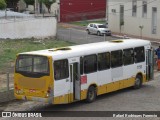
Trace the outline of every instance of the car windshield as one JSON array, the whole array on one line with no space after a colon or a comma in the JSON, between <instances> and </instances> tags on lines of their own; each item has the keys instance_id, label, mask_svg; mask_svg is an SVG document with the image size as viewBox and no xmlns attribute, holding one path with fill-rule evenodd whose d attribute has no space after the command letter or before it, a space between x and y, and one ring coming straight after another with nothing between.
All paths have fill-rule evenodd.
<instances>
[{"instance_id":1,"label":"car windshield","mask_svg":"<svg viewBox=\"0 0 160 120\"><path fill-rule=\"evenodd\" d=\"M98 25L98 28L108 28L104 25Z\"/></svg>"}]
</instances>

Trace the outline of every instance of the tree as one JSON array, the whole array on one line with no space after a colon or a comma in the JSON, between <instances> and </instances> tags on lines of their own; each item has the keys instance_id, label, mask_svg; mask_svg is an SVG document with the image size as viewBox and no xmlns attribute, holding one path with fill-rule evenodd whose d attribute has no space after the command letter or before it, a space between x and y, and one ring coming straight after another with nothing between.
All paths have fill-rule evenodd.
<instances>
[{"instance_id":1,"label":"tree","mask_svg":"<svg viewBox=\"0 0 160 120\"><path fill-rule=\"evenodd\" d=\"M28 5L34 5L35 1L36 0L24 0L24 2Z\"/></svg>"},{"instance_id":2,"label":"tree","mask_svg":"<svg viewBox=\"0 0 160 120\"><path fill-rule=\"evenodd\" d=\"M1 10L5 9L7 5L5 1L6 0L0 0L0 10Z\"/></svg>"},{"instance_id":3,"label":"tree","mask_svg":"<svg viewBox=\"0 0 160 120\"><path fill-rule=\"evenodd\" d=\"M51 12L51 5L57 0L40 0L38 1L44 3L47 8L49 13Z\"/></svg>"}]
</instances>

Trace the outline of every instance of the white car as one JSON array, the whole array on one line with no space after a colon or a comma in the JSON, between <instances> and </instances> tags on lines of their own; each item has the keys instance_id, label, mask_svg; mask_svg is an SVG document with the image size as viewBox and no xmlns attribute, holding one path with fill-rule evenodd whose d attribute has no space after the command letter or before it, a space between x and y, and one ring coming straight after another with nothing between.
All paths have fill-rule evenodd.
<instances>
[{"instance_id":1,"label":"white car","mask_svg":"<svg viewBox=\"0 0 160 120\"><path fill-rule=\"evenodd\" d=\"M88 33L89 34L94 33L92 34L97 34L98 36L106 34L104 35L111 35L111 29L110 31L108 27L107 29L107 26L103 24L95 23L91 23L87 26L86 30Z\"/></svg>"}]
</instances>

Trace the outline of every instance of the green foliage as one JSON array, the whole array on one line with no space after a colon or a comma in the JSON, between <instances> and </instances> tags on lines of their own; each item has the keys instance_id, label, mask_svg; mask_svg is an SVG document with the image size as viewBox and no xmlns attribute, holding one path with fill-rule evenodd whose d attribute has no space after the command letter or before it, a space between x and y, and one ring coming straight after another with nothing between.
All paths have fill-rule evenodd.
<instances>
[{"instance_id":1,"label":"green foliage","mask_svg":"<svg viewBox=\"0 0 160 120\"><path fill-rule=\"evenodd\" d=\"M73 45L75 44L73 43L67 42L59 40L57 41L52 39L48 40L47 39L45 40L39 41L39 40L37 41L28 39L24 39L22 40L0 40L0 73L4 71L6 71L6 70L11 63L14 63L15 57L16 59L16 54L23 52L33 51L38 50L49 49L53 48L62 47Z\"/></svg>"},{"instance_id":2,"label":"green foliage","mask_svg":"<svg viewBox=\"0 0 160 120\"><path fill-rule=\"evenodd\" d=\"M0 0L0 10L1 10L5 9L7 5L6 4L5 0Z\"/></svg>"},{"instance_id":3,"label":"green foliage","mask_svg":"<svg viewBox=\"0 0 160 120\"><path fill-rule=\"evenodd\" d=\"M35 0L24 0L24 2L28 5L34 5Z\"/></svg>"},{"instance_id":4,"label":"green foliage","mask_svg":"<svg viewBox=\"0 0 160 120\"><path fill-rule=\"evenodd\" d=\"M47 8L48 8L48 12L50 13L50 9L52 4L57 1L55 0L40 0L38 1L44 3Z\"/></svg>"}]
</instances>

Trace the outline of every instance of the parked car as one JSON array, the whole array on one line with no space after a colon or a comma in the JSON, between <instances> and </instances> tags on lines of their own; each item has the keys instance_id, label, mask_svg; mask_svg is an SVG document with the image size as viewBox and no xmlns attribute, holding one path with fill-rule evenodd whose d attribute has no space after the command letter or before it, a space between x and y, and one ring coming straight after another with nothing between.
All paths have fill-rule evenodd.
<instances>
[{"instance_id":1,"label":"parked car","mask_svg":"<svg viewBox=\"0 0 160 120\"><path fill-rule=\"evenodd\" d=\"M14 11L14 8L6 8L6 11Z\"/></svg>"},{"instance_id":2,"label":"parked car","mask_svg":"<svg viewBox=\"0 0 160 120\"><path fill-rule=\"evenodd\" d=\"M87 26L86 30L88 33L89 34L94 33L92 34L97 34L98 36L106 34L104 35L111 35L111 30L109 30L109 29L106 25L97 23L91 23Z\"/></svg>"}]
</instances>

